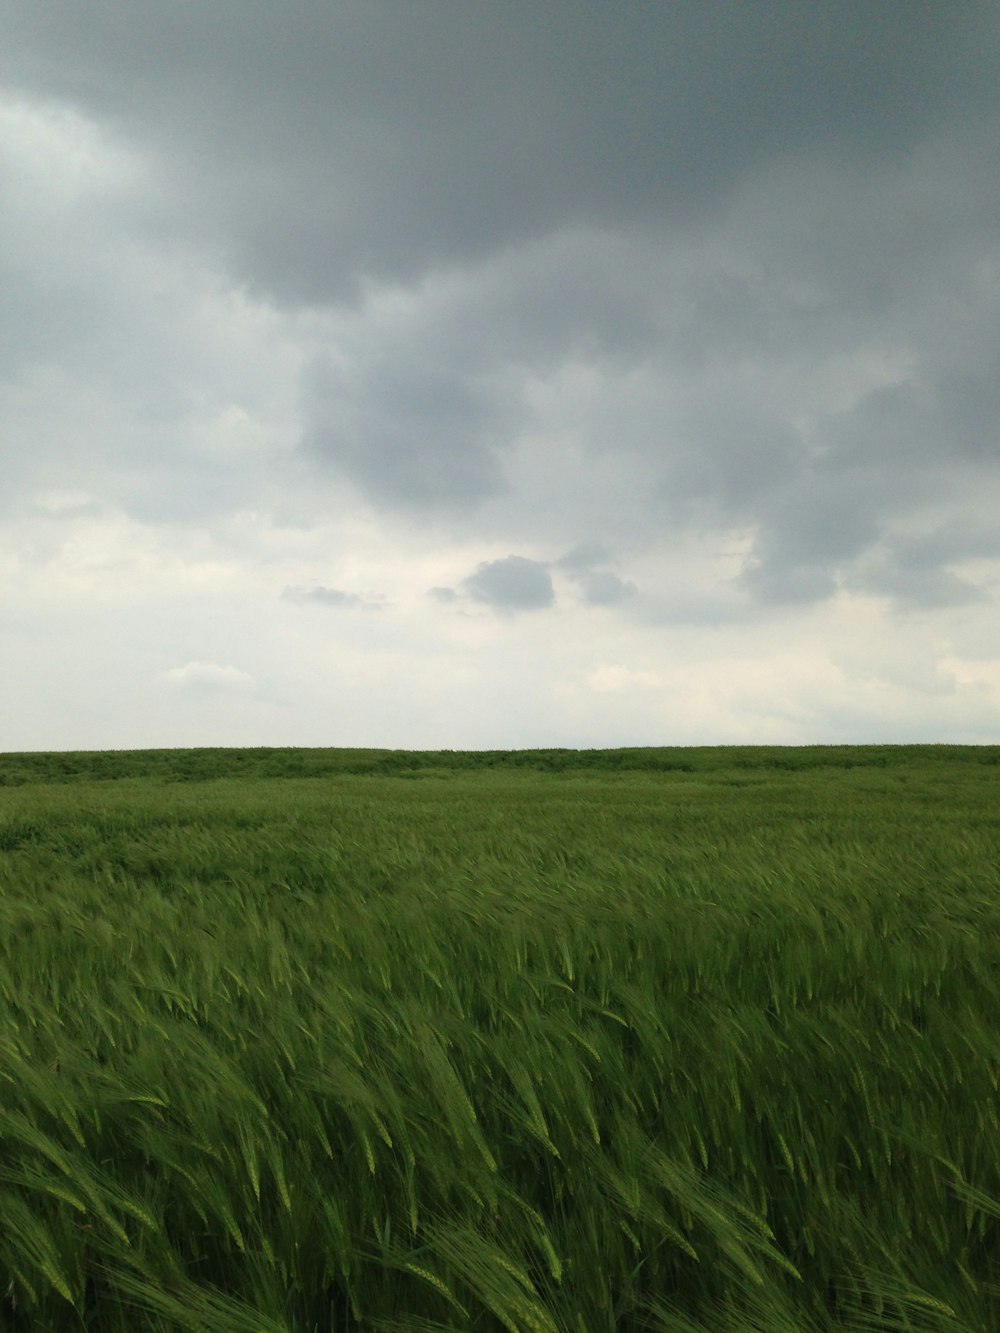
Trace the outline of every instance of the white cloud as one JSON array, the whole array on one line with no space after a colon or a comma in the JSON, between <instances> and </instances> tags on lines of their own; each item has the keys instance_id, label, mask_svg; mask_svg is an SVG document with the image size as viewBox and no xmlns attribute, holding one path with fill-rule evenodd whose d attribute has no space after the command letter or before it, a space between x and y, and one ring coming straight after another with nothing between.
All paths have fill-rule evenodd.
<instances>
[{"instance_id":1,"label":"white cloud","mask_svg":"<svg viewBox=\"0 0 1000 1333\"><path fill-rule=\"evenodd\" d=\"M600 694L618 694L630 691L656 689L661 687L661 681L655 672L637 670L621 665L605 665L599 667L591 673L588 682L591 689Z\"/></svg>"},{"instance_id":2,"label":"white cloud","mask_svg":"<svg viewBox=\"0 0 1000 1333\"><path fill-rule=\"evenodd\" d=\"M938 665L941 671L948 673L958 685L970 691L980 693L986 696L995 710L1000 710L1000 658L981 660L960 659L952 656L942 657Z\"/></svg>"},{"instance_id":3,"label":"white cloud","mask_svg":"<svg viewBox=\"0 0 1000 1333\"><path fill-rule=\"evenodd\" d=\"M157 682L172 690L196 694L226 694L233 693L244 694L256 690L254 678L248 673L229 665L191 661L182 666L168 669L157 676Z\"/></svg>"}]
</instances>

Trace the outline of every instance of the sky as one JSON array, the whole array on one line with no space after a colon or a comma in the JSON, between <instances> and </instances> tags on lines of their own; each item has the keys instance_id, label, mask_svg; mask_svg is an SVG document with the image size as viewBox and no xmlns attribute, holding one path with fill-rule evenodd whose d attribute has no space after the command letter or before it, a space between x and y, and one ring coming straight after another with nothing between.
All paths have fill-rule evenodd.
<instances>
[{"instance_id":1,"label":"sky","mask_svg":"<svg viewBox=\"0 0 1000 1333\"><path fill-rule=\"evenodd\" d=\"M0 57L0 750L280 745L489 748L1000 741L1000 5L852 0L335 0L3 0Z\"/></svg>"}]
</instances>

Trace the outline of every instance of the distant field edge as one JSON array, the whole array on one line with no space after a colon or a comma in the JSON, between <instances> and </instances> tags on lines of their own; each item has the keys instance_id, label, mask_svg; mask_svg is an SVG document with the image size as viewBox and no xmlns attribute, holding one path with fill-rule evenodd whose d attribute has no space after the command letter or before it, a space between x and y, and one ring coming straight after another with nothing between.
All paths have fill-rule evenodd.
<instances>
[{"instance_id":1,"label":"distant field edge","mask_svg":"<svg viewBox=\"0 0 1000 1333\"><path fill-rule=\"evenodd\" d=\"M1000 765L1000 744L899 743L870 745L747 746L741 745L682 747L662 746L585 749L558 748L459 750L414 750L377 748L299 747L196 748L0 753L0 787L31 784L144 779L185 782L235 778L318 778L344 776L414 776L453 773L494 772L692 774L737 770L788 772L820 769L893 768L923 763Z\"/></svg>"}]
</instances>

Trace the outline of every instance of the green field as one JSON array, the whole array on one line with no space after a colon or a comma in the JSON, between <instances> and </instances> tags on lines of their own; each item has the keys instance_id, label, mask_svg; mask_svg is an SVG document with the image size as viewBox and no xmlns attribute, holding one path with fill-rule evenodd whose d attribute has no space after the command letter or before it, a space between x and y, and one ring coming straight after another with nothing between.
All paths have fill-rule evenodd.
<instances>
[{"instance_id":1,"label":"green field","mask_svg":"<svg viewBox=\"0 0 1000 1333\"><path fill-rule=\"evenodd\" d=\"M1000 1329L1000 748L901 746L451 753L326 750L226 750L0 755L0 1331L287 1333L339 1330L579 1333Z\"/></svg>"}]
</instances>

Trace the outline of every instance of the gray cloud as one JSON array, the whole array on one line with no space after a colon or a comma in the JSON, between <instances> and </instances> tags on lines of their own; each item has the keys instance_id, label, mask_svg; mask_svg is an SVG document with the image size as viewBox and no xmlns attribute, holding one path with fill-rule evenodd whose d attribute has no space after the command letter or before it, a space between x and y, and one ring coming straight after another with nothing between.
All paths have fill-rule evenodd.
<instances>
[{"instance_id":1,"label":"gray cloud","mask_svg":"<svg viewBox=\"0 0 1000 1333\"><path fill-rule=\"evenodd\" d=\"M380 611L384 609L384 603L380 600L364 597L338 589L318 585L310 587L286 587L282 594L283 599L300 604L313 603L335 608L356 609Z\"/></svg>"},{"instance_id":2,"label":"gray cloud","mask_svg":"<svg viewBox=\"0 0 1000 1333\"><path fill-rule=\"evenodd\" d=\"M638 590L635 584L621 578L610 570L601 567L611 563L611 554L601 543L592 541L578 544L557 561L556 565L580 586L584 602L589 605L606 607L617 605L636 594Z\"/></svg>"},{"instance_id":3,"label":"gray cloud","mask_svg":"<svg viewBox=\"0 0 1000 1333\"><path fill-rule=\"evenodd\" d=\"M410 364L411 349L404 347L396 357L376 356L372 362L337 374L329 364L314 364L305 381L306 412L312 424L305 438L308 450L343 470L366 494L384 502L415 508L463 506L504 491L505 483L499 461L491 445L493 432L491 406L455 369L425 353L421 362Z\"/></svg>"},{"instance_id":4,"label":"gray cloud","mask_svg":"<svg viewBox=\"0 0 1000 1333\"><path fill-rule=\"evenodd\" d=\"M1000 557L1000 531L953 524L919 536L905 535L886 538L859 564L850 581L852 587L889 597L902 609L919 611L990 603L992 599L984 588L955 572L953 565L978 558L990 560Z\"/></svg>"},{"instance_id":5,"label":"gray cloud","mask_svg":"<svg viewBox=\"0 0 1000 1333\"><path fill-rule=\"evenodd\" d=\"M511 555L505 558L481 563L475 573L464 580L463 586L473 599L498 609L510 611L544 609L553 606L555 598L551 577L545 564L518 555Z\"/></svg>"},{"instance_id":6,"label":"gray cloud","mask_svg":"<svg viewBox=\"0 0 1000 1333\"><path fill-rule=\"evenodd\" d=\"M949 607L958 607L987 603L991 600L982 589L941 566L922 564L919 560L908 561L897 555L882 562L875 562L862 584L868 590L889 595L903 608L922 610Z\"/></svg>"},{"instance_id":7,"label":"gray cloud","mask_svg":"<svg viewBox=\"0 0 1000 1333\"><path fill-rule=\"evenodd\" d=\"M621 603L634 595L637 591L636 585L619 577L610 571L590 571L582 578L582 587L585 601L591 606L612 606Z\"/></svg>"},{"instance_id":8,"label":"gray cloud","mask_svg":"<svg viewBox=\"0 0 1000 1333\"><path fill-rule=\"evenodd\" d=\"M568 572L571 577L582 575L592 570L596 566L605 565L611 561L611 553L605 545L596 541L585 541L577 544L569 551L555 562L556 566Z\"/></svg>"}]
</instances>

